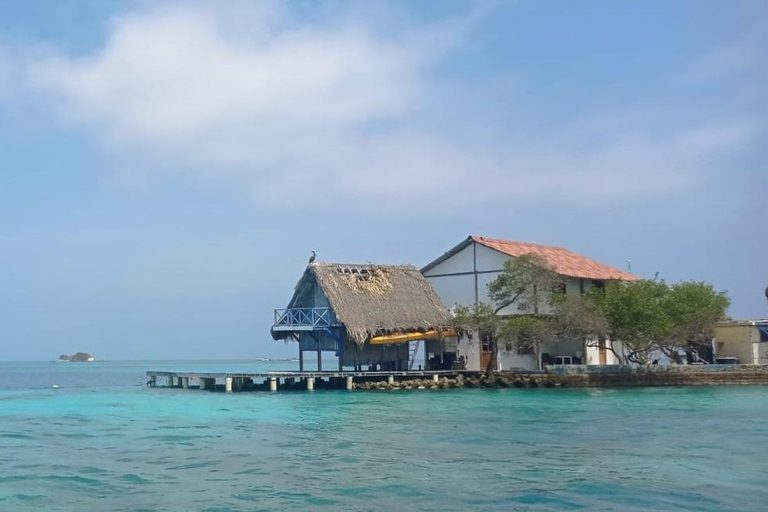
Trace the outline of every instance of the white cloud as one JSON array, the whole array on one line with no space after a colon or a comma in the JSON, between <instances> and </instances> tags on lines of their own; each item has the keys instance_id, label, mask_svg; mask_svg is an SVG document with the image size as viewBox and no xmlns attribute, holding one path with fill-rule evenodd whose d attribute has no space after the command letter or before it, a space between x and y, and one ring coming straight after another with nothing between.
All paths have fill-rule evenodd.
<instances>
[{"instance_id":1,"label":"white cloud","mask_svg":"<svg viewBox=\"0 0 768 512\"><path fill-rule=\"evenodd\" d=\"M437 124L438 112L463 102L454 85L444 83L436 69L467 36L477 19L471 15L428 26L379 27L372 18L296 15L280 4L180 4L146 8L114 19L106 44L87 55L49 54L28 63L28 80L34 90L46 94L65 119L88 128L133 171L141 167L142 181L156 173L184 173L196 180L230 188L262 202L281 202L290 196L321 192L331 208L342 199L349 203L387 197L380 208L395 207L426 194L454 194L470 202L491 199L566 201L588 198L625 197L676 189L696 180L718 156L741 147L754 136L754 125L737 121L683 127L660 136L640 125L588 138L578 130L563 129L533 142L490 131L480 113L466 115L455 125Z\"/></svg>"}]
</instances>

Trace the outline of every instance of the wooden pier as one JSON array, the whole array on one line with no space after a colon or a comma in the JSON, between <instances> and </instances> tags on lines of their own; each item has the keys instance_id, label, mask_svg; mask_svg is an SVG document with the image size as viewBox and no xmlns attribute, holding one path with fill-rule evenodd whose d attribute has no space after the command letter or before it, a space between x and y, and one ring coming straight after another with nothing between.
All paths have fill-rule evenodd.
<instances>
[{"instance_id":1,"label":"wooden pier","mask_svg":"<svg viewBox=\"0 0 768 512\"><path fill-rule=\"evenodd\" d=\"M443 378L448 379L475 373L458 370L410 370L408 371L277 371L250 373L194 372L150 371L145 372L149 379L148 386L219 391L230 393L238 391L257 391L261 390L274 392L280 390L353 389L361 383L381 382L397 388L399 383L422 382L427 381L437 385Z\"/></svg>"}]
</instances>

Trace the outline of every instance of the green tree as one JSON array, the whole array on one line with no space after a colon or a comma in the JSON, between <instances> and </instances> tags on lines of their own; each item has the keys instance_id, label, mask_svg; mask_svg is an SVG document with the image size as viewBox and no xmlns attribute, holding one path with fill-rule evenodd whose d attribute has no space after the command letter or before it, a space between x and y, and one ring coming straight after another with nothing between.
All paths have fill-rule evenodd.
<instances>
[{"instance_id":1,"label":"green tree","mask_svg":"<svg viewBox=\"0 0 768 512\"><path fill-rule=\"evenodd\" d=\"M697 351L710 344L714 334L715 325L720 321L726 318L726 314L730 304L730 300L724 291L717 292L710 283L693 281L686 281L671 286L663 302L662 307L668 319L667 325L668 329L659 341L659 347L662 352L676 362L681 364L680 350L689 351Z\"/></svg>"},{"instance_id":2,"label":"green tree","mask_svg":"<svg viewBox=\"0 0 768 512\"><path fill-rule=\"evenodd\" d=\"M595 303L596 307L604 316L608 324L612 339L621 340L621 362L649 363L658 347L658 342L669 329L669 320L662 306L670 288L664 281L643 280L631 282L611 281L604 288L593 287L587 293L587 298Z\"/></svg>"},{"instance_id":3,"label":"green tree","mask_svg":"<svg viewBox=\"0 0 768 512\"><path fill-rule=\"evenodd\" d=\"M492 304L480 303L469 306L456 306L454 322L459 331L470 336L477 332L489 340L492 354L486 370L489 374L498 367L498 356L501 345L511 349L516 342L519 348L530 349L540 362L540 346L553 333L553 323L550 318L539 314L545 305L554 305L554 296L564 291L564 279L559 275L538 255L528 254L510 260L505 263L502 273L487 286ZM513 305L520 314L508 315L500 315L500 311Z\"/></svg>"},{"instance_id":4,"label":"green tree","mask_svg":"<svg viewBox=\"0 0 768 512\"><path fill-rule=\"evenodd\" d=\"M606 316L590 296L580 295L561 295L557 299L553 309L555 331L558 337L566 339L582 339L587 347L600 347L600 339L607 339L610 335L610 325ZM622 351L611 343L606 343L605 348L613 353L619 361L626 362Z\"/></svg>"},{"instance_id":5,"label":"green tree","mask_svg":"<svg viewBox=\"0 0 768 512\"><path fill-rule=\"evenodd\" d=\"M583 297L561 298L554 310L559 332L574 336L584 336L594 339L594 335L610 335L611 339L621 341L621 350L611 345L606 346L624 363L632 362L646 365L661 351L676 362L681 363L680 350L694 350L708 344L712 338L715 324L724 318L730 302L725 292L718 292L708 283L689 281L681 282L670 286L665 281L643 280L632 282L610 282L603 288L592 287Z\"/></svg>"},{"instance_id":6,"label":"green tree","mask_svg":"<svg viewBox=\"0 0 768 512\"><path fill-rule=\"evenodd\" d=\"M505 262L502 272L497 278L488 285L489 296L498 313L503 309L513 305L521 312L539 314L543 305L553 303L553 292L561 291L565 284L564 278L555 272L545 260L536 254L526 254Z\"/></svg>"}]
</instances>

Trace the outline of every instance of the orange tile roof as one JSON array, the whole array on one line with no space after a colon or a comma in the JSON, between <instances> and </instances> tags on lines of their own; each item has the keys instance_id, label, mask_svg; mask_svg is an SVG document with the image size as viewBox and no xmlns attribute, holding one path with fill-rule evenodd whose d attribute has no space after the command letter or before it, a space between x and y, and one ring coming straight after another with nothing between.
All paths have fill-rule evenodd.
<instances>
[{"instance_id":1,"label":"orange tile roof","mask_svg":"<svg viewBox=\"0 0 768 512\"><path fill-rule=\"evenodd\" d=\"M542 245L530 243L497 239L479 236L470 236L471 240L484 246L514 257L532 253L541 257L559 274L572 277L605 280L616 280L633 281L641 279L632 274L574 253L562 247Z\"/></svg>"}]
</instances>

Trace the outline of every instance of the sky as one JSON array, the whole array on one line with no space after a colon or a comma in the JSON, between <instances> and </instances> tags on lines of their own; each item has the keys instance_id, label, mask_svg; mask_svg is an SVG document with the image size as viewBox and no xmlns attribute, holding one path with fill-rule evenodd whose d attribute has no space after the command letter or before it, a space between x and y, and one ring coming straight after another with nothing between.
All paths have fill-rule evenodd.
<instances>
[{"instance_id":1,"label":"sky","mask_svg":"<svg viewBox=\"0 0 768 512\"><path fill-rule=\"evenodd\" d=\"M768 4L761 1L656 0L369 2L319 1L0 1L0 360L50 360L82 349L102 359L215 359L295 356L295 346L272 341L269 332L274 308L285 306L313 248L321 261L399 263L423 266L471 234L563 246L587 256L652 279L707 281L730 295L734 318L768 318L764 289L768 279Z\"/></svg>"}]
</instances>

